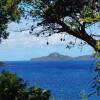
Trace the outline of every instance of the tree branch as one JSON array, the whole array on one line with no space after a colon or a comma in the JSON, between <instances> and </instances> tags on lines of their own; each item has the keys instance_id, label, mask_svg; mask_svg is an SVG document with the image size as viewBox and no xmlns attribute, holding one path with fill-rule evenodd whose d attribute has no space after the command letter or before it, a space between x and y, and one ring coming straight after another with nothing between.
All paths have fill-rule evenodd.
<instances>
[{"instance_id":1,"label":"tree branch","mask_svg":"<svg viewBox=\"0 0 100 100\"><path fill-rule=\"evenodd\" d=\"M93 37L89 35L85 32L80 30L81 31L69 29L71 28L68 26L63 22L59 20L57 21L56 22L63 27L63 30L60 31L65 32L69 33L69 34L74 36L80 39L81 39L86 42L90 45L97 51L100 51L100 50L97 49L96 46L96 41Z\"/></svg>"}]
</instances>

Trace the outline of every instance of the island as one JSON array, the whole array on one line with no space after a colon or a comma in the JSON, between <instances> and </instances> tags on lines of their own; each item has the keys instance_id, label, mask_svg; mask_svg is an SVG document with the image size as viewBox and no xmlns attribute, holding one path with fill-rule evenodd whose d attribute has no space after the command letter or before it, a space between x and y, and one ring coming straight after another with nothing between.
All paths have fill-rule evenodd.
<instances>
[{"instance_id":1,"label":"island","mask_svg":"<svg viewBox=\"0 0 100 100\"><path fill-rule=\"evenodd\" d=\"M5 66L5 63L2 61L0 61L0 67Z\"/></svg>"},{"instance_id":2,"label":"island","mask_svg":"<svg viewBox=\"0 0 100 100\"><path fill-rule=\"evenodd\" d=\"M76 57L72 57L60 54L56 52L49 54L48 56L44 56L36 58L32 58L31 61L60 61L73 60L88 60L95 59L93 55L87 55Z\"/></svg>"}]
</instances>

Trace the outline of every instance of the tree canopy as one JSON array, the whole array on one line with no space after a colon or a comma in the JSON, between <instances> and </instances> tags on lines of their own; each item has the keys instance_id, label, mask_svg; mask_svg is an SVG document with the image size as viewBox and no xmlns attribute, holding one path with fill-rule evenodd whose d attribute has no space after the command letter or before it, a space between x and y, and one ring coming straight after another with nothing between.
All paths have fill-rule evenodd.
<instances>
[{"instance_id":1,"label":"tree canopy","mask_svg":"<svg viewBox=\"0 0 100 100\"><path fill-rule=\"evenodd\" d=\"M20 17L22 14L20 7L18 6L21 1L22 0L0 0L0 41L3 39L7 39L7 38L9 34L6 30L7 30L8 24L9 23L13 21L19 21Z\"/></svg>"},{"instance_id":2,"label":"tree canopy","mask_svg":"<svg viewBox=\"0 0 100 100\"><path fill-rule=\"evenodd\" d=\"M86 28L91 25L100 21L100 0L67 0L30 0L29 4L35 8L33 9L31 9L30 14L34 19L34 17L42 20L41 21L41 22L37 24L43 26L43 31L39 33L41 33L45 34L49 29L51 32L51 34L55 33L59 33L64 32L65 34L67 33L76 37L82 40L83 40L93 47L95 50L99 51L100 48L98 48L98 41L94 38L92 33L87 33ZM51 36L50 33L49 35Z\"/></svg>"},{"instance_id":3,"label":"tree canopy","mask_svg":"<svg viewBox=\"0 0 100 100\"><path fill-rule=\"evenodd\" d=\"M67 33L76 37L86 42L94 48L95 50L100 51L100 42L95 39L94 34L90 33L89 34L86 30L87 27L92 25L95 23L100 22L100 0L61 0L2 0L0 2L0 39L6 39L8 35L8 34L6 31L8 23L9 23L12 21L19 21L21 17L23 17L28 18L25 16L31 16L34 20L35 21L39 21L38 26L43 26L43 30L39 33L36 35L38 36L42 34L43 35L47 34L49 36L50 36L55 33L60 33L64 32L65 34ZM30 33L33 33L34 29L33 25L34 25L34 21ZM48 29L50 33L48 34Z\"/></svg>"}]
</instances>

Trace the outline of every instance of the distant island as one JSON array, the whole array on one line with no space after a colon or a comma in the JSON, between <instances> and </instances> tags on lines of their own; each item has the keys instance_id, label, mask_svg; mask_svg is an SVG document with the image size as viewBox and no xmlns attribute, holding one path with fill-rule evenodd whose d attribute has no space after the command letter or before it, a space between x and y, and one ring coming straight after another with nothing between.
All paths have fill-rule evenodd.
<instances>
[{"instance_id":1,"label":"distant island","mask_svg":"<svg viewBox=\"0 0 100 100\"><path fill-rule=\"evenodd\" d=\"M76 57L72 57L64 55L54 52L54 53L49 54L48 56L44 56L36 58L32 58L31 61L60 61L73 60L83 60L96 59L92 56L94 55L87 55Z\"/></svg>"},{"instance_id":2,"label":"distant island","mask_svg":"<svg viewBox=\"0 0 100 100\"><path fill-rule=\"evenodd\" d=\"M5 63L2 61L0 61L0 66L5 66Z\"/></svg>"}]
</instances>

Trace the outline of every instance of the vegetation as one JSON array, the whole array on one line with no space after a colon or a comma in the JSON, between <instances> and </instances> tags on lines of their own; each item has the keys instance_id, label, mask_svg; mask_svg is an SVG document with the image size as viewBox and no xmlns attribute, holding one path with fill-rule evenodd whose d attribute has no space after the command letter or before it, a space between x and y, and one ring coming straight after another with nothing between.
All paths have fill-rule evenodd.
<instances>
[{"instance_id":1,"label":"vegetation","mask_svg":"<svg viewBox=\"0 0 100 100\"><path fill-rule=\"evenodd\" d=\"M20 78L15 75L17 74L13 74L8 72L2 72L0 75L0 100L49 100L50 93L51 92L43 89L41 89L37 87L31 87L27 86L27 84Z\"/></svg>"},{"instance_id":2,"label":"vegetation","mask_svg":"<svg viewBox=\"0 0 100 100\"><path fill-rule=\"evenodd\" d=\"M96 70L96 75L93 80L92 85L93 90L94 88L94 93L96 93L98 97L99 95L100 97L100 61L97 61L96 68L95 72Z\"/></svg>"},{"instance_id":3,"label":"vegetation","mask_svg":"<svg viewBox=\"0 0 100 100\"><path fill-rule=\"evenodd\" d=\"M20 6L18 6L21 1L22 0L0 0L0 41L3 39L7 39L7 38L9 34L7 31L8 24L13 21L19 21L20 20L20 16L22 15L21 9L18 7Z\"/></svg>"},{"instance_id":4,"label":"vegetation","mask_svg":"<svg viewBox=\"0 0 100 100\"><path fill-rule=\"evenodd\" d=\"M86 96L85 91L81 91L80 96L81 100L88 100L87 98L87 94Z\"/></svg>"},{"instance_id":5,"label":"vegetation","mask_svg":"<svg viewBox=\"0 0 100 100\"><path fill-rule=\"evenodd\" d=\"M77 0L79 1L75 0L53 0L0 0L0 40L5 39L7 38L9 34L6 29L7 29L9 23L13 21L15 22L16 20L17 22L22 18L20 17L25 17L26 20L28 15L29 16L32 17L33 21L33 25L30 28L30 33L35 33L33 32L34 28L34 21L39 21L38 25L42 26L43 28L43 30L35 35L39 36L42 35L50 36L55 33L60 33L64 32L66 35L67 33L76 37L84 41L90 45L97 51L99 51L100 49L97 45L100 44L94 37L99 35L97 35L92 33L89 33L86 31L87 27L88 27L100 21L100 0ZM62 39L61 37L61 41L66 39ZM47 41L47 45L49 44ZM49 32L46 31L50 30L49 31ZM73 43L71 42L70 42L71 44ZM68 46L67 46L68 48L70 47Z\"/></svg>"},{"instance_id":6,"label":"vegetation","mask_svg":"<svg viewBox=\"0 0 100 100\"><path fill-rule=\"evenodd\" d=\"M63 31L66 35L67 33L76 37L84 41L94 48L97 51L99 51L100 49L98 45L99 44L100 44L94 37L95 36L99 36L93 33L89 33L86 31L87 27L88 27L100 21L100 0L73 0L53 0L30 0L30 2L28 2L28 5L31 5L30 11L30 15L33 16L31 17L37 20L38 19L40 23L38 23L38 25L43 26L43 30L36 35L38 36L43 35L50 36L55 33L63 33ZM32 34L33 28L32 26L30 34L31 32ZM49 31L49 32L46 31L50 30ZM62 38L61 40L63 40ZM48 42L47 43L48 45Z\"/></svg>"}]
</instances>

